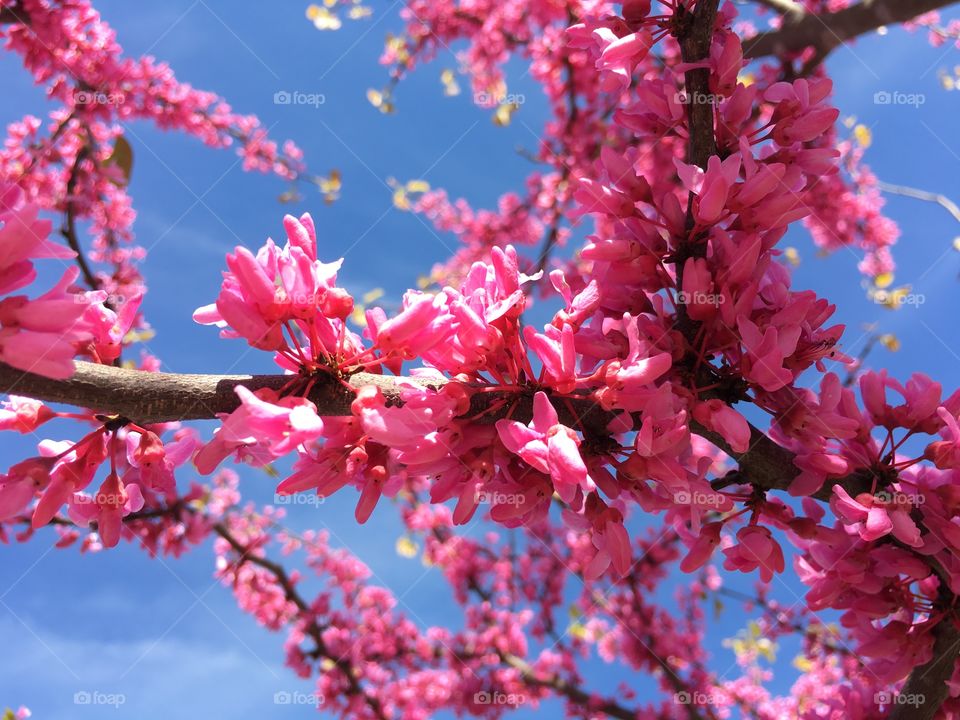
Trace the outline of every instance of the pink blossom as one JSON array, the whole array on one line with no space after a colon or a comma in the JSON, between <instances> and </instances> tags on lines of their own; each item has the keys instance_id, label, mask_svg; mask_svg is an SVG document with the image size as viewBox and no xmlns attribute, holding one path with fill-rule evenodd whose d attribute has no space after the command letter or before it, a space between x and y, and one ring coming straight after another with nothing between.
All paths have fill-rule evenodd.
<instances>
[{"instance_id":1,"label":"pink blossom","mask_svg":"<svg viewBox=\"0 0 960 720\"><path fill-rule=\"evenodd\" d=\"M584 487L587 480L587 469L578 449L580 440L574 431L560 423L556 411L545 393L537 391L533 400L533 417L529 425L510 420L499 420L496 425L499 438L506 448L536 469L550 476L559 495L569 503L577 487Z\"/></svg>"},{"instance_id":2,"label":"pink blossom","mask_svg":"<svg viewBox=\"0 0 960 720\"><path fill-rule=\"evenodd\" d=\"M783 572L785 567L783 552L768 528L755 525L749 525L740 529L737 533L737 544L723 550L726 557L724 567L729 570L736 570L742 572L751 572L759 568L761 580L769 583L774 574Z\"/></svg>"}]
</instances>

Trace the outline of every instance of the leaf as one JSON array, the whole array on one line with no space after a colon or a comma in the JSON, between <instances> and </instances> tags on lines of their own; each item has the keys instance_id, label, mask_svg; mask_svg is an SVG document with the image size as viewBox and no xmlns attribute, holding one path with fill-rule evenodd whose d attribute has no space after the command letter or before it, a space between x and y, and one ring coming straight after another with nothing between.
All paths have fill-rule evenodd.
<instances>
[{"instance_id":1,"label":"leaf","mask_svg":"<svg viewBox=\"0 0 960 720\"><path fill-rule=\"evenodd\" d=\"M567 632L572 637L582 640L589 640L589 634L586 627L580 623L573 623L568 627Z\"/></svg>"},{"instance_id":2,"label":"leaf","mask_svg":"<svg viewBox=\"0 0 960 720\"><path fill-rule=\"evenodd\" d=\"M456 78L453 70L449 69L444 69L441 74L440 78L444 88L444 95L450 97L455 96L460 94L461 90Z\"/></svg>"},{"instance_id":3,"label":"leaf","mask_svg":"<svg viewBox=\"0 0 960 720\"><path fill-rule=\"evenodd\" d=\"M379 299L384 296L385 292L382 288L376 288L369 291L362 296L362 301L365 305L373 302Z\"/></svg>"},{"instance_id":4,"label":"leaf","mask_svg":"<svg viewBox=\"0 0 960 720\"><path fill-rule=\"evenodd\" d=\"M396 551L399 556L409 559L416 557L419 549L417 543L408 536L402 536L396 540Z\"/></svg>"},{"instance_id":5,"label":"leaf","mask_svg":"<svg viewBox=\"0 0 960 720\"><path fill-rule=\"evenodd\" d=\"M298 202L302 199L296 188L292 188L286 191L285 191L278 196L278 201L282 204L286 204Z\"/></svg>"},{"instance_id":6,"label":"leaf","mask_svg":"<svg viewBox=\"0 0 960 720\"><path fill-rule=\"evenodd\" d=\"M869 148L872 143L872 132L866 125L858 124L854 129L854 137L862 148Z\"/></svg>"},{"instance_id":7,"label":"leaf","mask_svg":"<svg viewBox=\"0 0 960 720\"><path fill-rule=\"evenodd\" d=\"M897 352L901 347L900 341L897 336L891 333L887 333L880 336L878 340L886 349L892 352Z\"/></svg>"},{"instance_id":8,"label":"leaf","mask_svg":"<svg viewBox=\"0 0 960 720\"><path fill-rule=\"evenodd\" d=\"M124 177L123 185L128 185L132 174L133 158L133 152L131 146L124 136L120 135L115 139L112 153L105 163L108 165L114 165L121 169Z\"/></svg>"},{"instance_id":9,"label":"leaf","mask_svg":"<svg viewBox=\"0 0 960 720\"><path fill-rule=\"evenodd\" d=\"M884 289L890 286L895 279L893 273L886 272L876 276L874 279L874 284L876 288Z\"/></svg>"},{"instance_id":10,"label":"leaf","mask_svg":"<svg viewBox=\"0 0 960 720\"><path fill-rule=\"evenodd\" d=\"M307 7L306 14L307 18L312 21L315 27L319 30L338 30L343 24L336 15L330 12L328 8L313 4ZM324 2L327 6L331 3Z\"/></svg>"},{"instance_id":11,"label":"leaf","mask_svg":"<svg viewBox=\"0 0 960 720\"><path fill-rule=\"evenodd\" d=\"M390 114L394 112L394 107L390 99L389 90L383 91L371 88L367 90L367 99L373 106L385 114Z\"/></svg>"},{"instance_id":12,"label":"leaf","mask_svg":"<svg viewBox=\"0 0 960 720\"><path fill-rule=\"evenodd\" d=\"M499 105L494 113L492 120L494 124L500 127L504 127L510 124L512 116L519 108L519 104L514 102L510 102L508 103L502 103Z\"/></svg>"}]
</instances>

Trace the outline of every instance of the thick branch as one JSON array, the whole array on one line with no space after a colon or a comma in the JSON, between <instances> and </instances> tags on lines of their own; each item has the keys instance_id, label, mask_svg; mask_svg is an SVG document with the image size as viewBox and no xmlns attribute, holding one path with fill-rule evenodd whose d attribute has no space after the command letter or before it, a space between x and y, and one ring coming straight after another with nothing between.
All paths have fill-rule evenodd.
<instances>
[{"instance_id":1,"label":"thick branch","mask_svg":"<svg viewBox=\"0 0 960 720\"><path fill-rule=\"evenodd\" d=\"M802 15L805 11L803 5L793 0L756 0L758 4L762 5L782 15Z\"/></svg>"},{"instance_id":2,"label":"thick branch","mask_svg":"<svg viewBox=\"0 0 960 720\"><path fill-rule=\"evenodd\" d=\"M784 19L783 25L778 29L761 33L743 41L744 56L749 59L799 52L808 47L815 47L825 56L830 50L847 41L885 26L908 21L927 12L953 4L957 0L864 0L859 3L833 13L816 14L812 13L792 14Z\"/></svg>"},{"instance_id":3,"label":"thick branch","mask_svg":"<svg viewBox=\"0 0 960 720\"><path fill-rule=\"evenodd\" d=\"M0 8L0 25L17 24L29 24L29 19L22 9L19 1L9 5Z\"/></svg>"},{"instance_id":4,"label":"thick branch","mask_svg":"<svg viewBox=\"0 0 960 720\"><path fill-rule=\"evenodd\" d=\"M935 641L932 659L924 665L914 668L899 694L902 700L916 699L916 703L900 702L894 704L889 720L933 720L943 702L947 699L949 689L947 683L951 678L960 648L960 633L951 617L947 617L934 628Z\"/></svg>"},{"instance_id":5,"label":"thick branch","mask_svg":"<svg viewBox=\"0 0 960 720\"><path fill-rule=\"evenodd\" d=\"M685 71L685 82L687 97L687 111L689 127L689 142L686 161L705 170L708 158L716 153L713 100L710 91L710 68L698 68ZM701 62L709 56L719 0L701 0L696 6L689 29L680 39L683 62L691 64Z\"/></svg>"},{"instance_id":6,"label":"thick branch","mask_svg":"<svg viewBox=\"0 0 960 720\"><path fill-rule=\"evenodd\" d=\"M148 424L186 420L215 419L219 414L231 412L240 405L235 389L239 384L253 390L264 388L279 389L295 378L291 375L215 375L155 373L76 361L76 373L67 380L56 380L0 364L0 393L26 396L44 401L86 408L108 415L118 415L142 424ZM785 490L799 471L793 463L793 454L754 427L750 450L746 454L732 451L722 437L693 422L690 430L707 439L735 459L740 466L735 476L717 481L720 487L737 483L749 483L766 490ZM511 418L526 422L532 417L532 395L503 392L474 392L468 416L483 414L479 422L493 422L511 412ZM572 427L582 428L588 436L603 437L613 415L604 411L593 399L586 397L556 404L561 421ZM320 375L317 379L309 396L321 415L335 416L350 415L354 392L333 377ZM379 387L391 405L402 405L401 392L405 381L439 388L445 381L395 377L357 372L346 381L351 389L373 384ZM828 483L815 497L829 499L832 484L842 484L853 496L869 488L869 477L854 474ZM510 402L493 407L504 398Z\"/></svg>"}]
</instances>

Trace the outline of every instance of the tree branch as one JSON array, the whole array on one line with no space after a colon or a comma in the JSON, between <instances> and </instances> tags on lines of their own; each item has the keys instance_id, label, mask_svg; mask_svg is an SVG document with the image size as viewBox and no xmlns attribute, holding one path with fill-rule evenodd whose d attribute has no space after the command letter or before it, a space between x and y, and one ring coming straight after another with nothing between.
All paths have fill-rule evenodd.
<instances>
[{"instance_id":1,"label":"tree branch","mask_svg":"<svg viewBox=\"0 0 960 720\"><path fill-rule=\"evenodd\" d=\"M215 375L156 373L76 361L76 373L69 379L57 380L26 372L0 362L0 393L25 396L43 401L87 408L108 415L117 415L142 424L211 419L236 409L241 403L234 389L240 385L252 390L267 388L279 390L297 377L292 375ZM761 430L754 428L750 449L745 453L735 453L720 435L692 421L690 430L707 439L737 461L740 467L735 475L715 481L718 489L738 483L749 483L764 490L785 490L799 471L793 463L793 453L767 437ZM349 376L345 385L331 375L317 375L309 397L321 415L340 416L350 415L355 389L368 385L378 386L390 405L402 406L401 392L405 382L440 388L447 380L388 376L362 372ZM532 387L529 392L497 391L474 393L466 417L481 415L477 421L487 423L503 418L512 407L511 418L524 422L531 420L533 391ZM564 424L581 429L589 436L601 438L609 434L605 429L613 417L588 396L556 404L557 413ZM868 489L871 479L868 473L856 473L829 482L814 497L828 501L834 484L840 484L854 496Z\"/></svg>"},{"instance_id":2,"label":"tree branch","mask_svg":"<svg viewBox=\"0 0 960 720\"><path fill-rule=\"evenodd\" d=\"M782 15L802 15L805 11L804 6L794 0L756 0L757 4L764 6Z\"/></svg>"},{"instance_id":3,"label":"tree branch","mask_svg":"<svg viewBox=\"0 0 960 720\"><path fill-rule=\"evenodd\" d=\"M686 161L705 170L709 156L716 154L716 144L714 130L714 112L709 83L710 75L710 68L698 68L685 71L685 83L688 100L687 107L689 135ZM709 57L719 0L701 0L697 4L692 17L690 27L680 38L682 58L684 63L698 63Z\"/></svg>"},{"instance_id":4,"label":"tree branch","mask_svg":"<svg viewBox=\"0 0 960 720\"><path fill-rule=\"evenodd\" d=\"M79 177L81 163L89 156L90 152L88 146L82 146L78 152L71 168L65 190L64 207L64 221L60 232L76 255L75 259L85 281L91 290L100 290L100 283L88 263L80 244L76 226L76 215L74 201L74 195Z\"/></svg>"},{"instance_id":5,"label":"tree branch","mask_svg":"<svg viewBox=\"0 0 960 720\"><path fill-rule=\"evenodd\" d=\"M795 14L785 18L782 26L778 29L760 33L743 41L744 57L748 59L799 52L808 47L815 47L825 56L833 49L849 40L884 26L905 22L927 12L953 4L957 0L863 0L857 4L836 12L820 14L809 13Z\"/></svg>"},{"instance_id":6,"label":"tree branch","mask_svg":"<svg viewBox=\"0 0 960 720\"><path fill-rule=\"evenodd\" d=\"M914 668L898 695L905 698L911 696L918 701L915 705L905 702L893 704L889 720L933 720L943 702L947 699L949 689L947 683L952 675L960 647L960 633L951 617L946 617L932 630L935 640L932 659L924 665Z\"/></svg>"},{"instance_id":7,"label":"tree branch","mask_svg":"<svg viewBox=\"0 0 960 720\"><path fill-rule=\"evenodd\" d=\"M17 24L29 25L29 17L24 13L19 0L13 3L0 8L0 25Z\"/></svg>"},{"instance_id":8,"label":"tree branch","mask_svg":"<svg viewBox=\"0 0 960 720\"><path fill-rule=\"evenodd\" d=\"M882 192L938 204L950 213L957 222L960 222L960 206L944 194L920 190L915 188L878 181L877 186Z\"/></svg>"}]
</instances>

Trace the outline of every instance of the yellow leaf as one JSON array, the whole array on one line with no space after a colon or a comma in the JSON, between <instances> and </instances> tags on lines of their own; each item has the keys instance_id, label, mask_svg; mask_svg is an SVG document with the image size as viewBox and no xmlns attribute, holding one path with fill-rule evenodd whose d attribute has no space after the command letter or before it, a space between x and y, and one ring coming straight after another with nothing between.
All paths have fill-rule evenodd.
<instances>
[{"instance_id":1,"label":"yellow leaf","mask_svg":"<svg viewBox=\"0 0 960 720\"><path fill-rule=\"evenodd\" d=\"M337 169L332 169L326 178L320 178L318 182L321 190L326 193L336 192L340 190L342 186L342 177L340 171Z\"/></svg>"},{"instance_id":2,"label":"yellow leaf","mask_svg":"<svg viewBox=\"0 0 960 720\"><path fill-rule=\"evenodd\" d=\"M429 183L423 180L411 180L406 183L406 190L411 193L424 193L429 191L430 187Z\"/></svg>"},{"instance_id":3,"label":"yellow leaf","mask_svg":"<svg viewBox=\"0 0 960 720\"><path fill-rule=\"evenodd\" d=\"M406 39L402 36L395 36L389 33L386 38L385 46L388 51L393 53L396 57L398 62L402 64L406 63L409 59L409 53L407 49L407 44Z\"/></svg>"},{"instance_id":4,"label":"yellow leaf","mask_svg":"<svg viewBox=\"0 0 960 720\"><path fill-rule=\"evenodd\" d=\"M394 190L393 197L393 203L396 208L402 210L409 210L411 206L406 192L403 187L399 187Z\"/></svg>"},{"instance_id":5,"label":"yellow leaf","mask_svg":"<svg viewBox=\"0 0 960 720\"><path fill-rule=\"evenodd\" d=\"M874 283L875 287L882 289L889 287L895 279L893 273L886 272L876 276L874 279Z\"/></svg>"},{"instance_id":6,"label":"yellow leaf","mask_svg":"<svg viewBox=\"0 0 960 720\"><path fill-rule=\"evenodd\" d=\"M854 130L854 136L859 144L864 148L870 147L872 140L872 132L868 127L862 124L858 124Z\"/></svg>"},{"instance_id":7,"label":"yellow leaf","mask_svg":"<svg viewBox=\"0 0 960 720\"><path fill-rule=\"evenodd\" d=\"M315 27L319 30L338 30L342 25L341 20L327 8L316 5L311 5L307 10L307 17L312 20Z\"/></svg>"},{"instance_id":8,"label":"yellow leaf","mask_svg":"<svg viewBox=\"0 0 960 720\"><path fill-rule=\"evenodd\" d=\"M415 557L418 552L418 545L409 536L402 536L396 540L396 551L399 556L409 559Z\"/></svg>"},{"instance_id":9,"label":"yellow leaf","mask_svg":"<svg viewBox=\"0 0 960 720\"><path fill-rule=\"evenodd\" d=\"M109 165L115 165L121 169L124 179L124 184L128 184L132 173L133 155L132 148L124 136L121 135L116 137L112 153L106 162Z\"/></svg>"},{"instance_id":10,"label":"yellow leaf","mask_svg":"<svg viewBox=\"0 0 960 720\"><path fill-rule=\"evenodd\" d=\"M903 303L903 300L910 294L911 286L909 285L905 285L894 289L885 293L885 297L882 304L887 307L893 309L900 309Z\"/></svg>"},{"instance_id":11,"label":"yellow leaf","mask_svg":"<svg viewBox=\"0 0 960 720\"><path fill-rule=\"evenodd\" d=\"M367 323L364 308L359 306L355 306L351 314L350 319L355 325L362 328L366 327Z\"/></svg>"},{"instance_id":12,"label":"yellow leaf","mask_svg":"<svg viewBox=\"0 0 960 720\"><path fill-rule=\"evenodd\" d=\"M901 346L899 339L893 333L888 333L880 336L878 340L886 349L892 352L897 352Z\"/></svg>"},{"instance_id":13,"label":"yellow leaf","mask_svg":"<svg viewBox=\"0 0 960 720\"><path fill-rule=\"evenodd\" d=\"M579 623L574 623L568 627L568 634L578 639L585 640L589 640L589 634L585 626Z\"/></svg>"},{"instance_id":14,"label":"yellow leaf","mask_svg":"<svg viewBox=\"0 0 960 720\"><path fill-rule=\"evenodd\" d=\"M959 236L954 239L953 244L953 248L958 251L960 251L960 236Z\"/></svg>"},{"instance_id":15,"label":"yellow leaf","mask_svg":"<svg viewBox=\"0 0 960 720\"><path fill-rule=\"evenodd\" d=\"M365 305L373 302L379 299L384 296L385 292L382 288L376 288L366 293L362 297L362 301Z\"/></svg>"},{"instance_id":16,"label":"yellow leaf","mask_svg":"<svg viewBox=\"0 0 960 720\"><path fill-rule=\"evenodd\" d=\"M501 103L497 108L492 119L494 124L501 127L509 126L513 114L520 106L516 103Z\"/></svg>"},{"instance_id":17,"label":"yellow leaf","mask_svg":"<svg viewBox=\"0 0 960 720\"><path fill-rule=\"evenodd\" d=\"M792 247L787 247L784 252L784 256L791 265L795 267L799 266L800 262L800 257L799 253L796 248Z\"/></svg>"},{"instance_id":18,"label":"yellow leaf","mask_svg":"<svg viewBox=\"0 0 960 720\"><path fill-rule=\"evenodd\" d=\"M124 336L123 344L131 344L141 342L147 342L151 340L156 336L156 332L151 329L138 330L131 330Z\"/></svg>"},{"instance_id":19,"label":"yellow leaf","mask_svg":"<svg viewBox=\"0 0 960 720\"><path fill-rule=\"evenodd\" d=\"M808 658L804 656L800 655L794 659L793 663L794 667L803 672L808 672L813 669L814 665L812 661Z\"/></svg>"},{"instance_id":20,"label":"yellow leaf","mask_svg":"<svg viewBox=\"0 0 960 720\"><path fill-rule=\"evenodd\" d=\"M444 94L447 96L454 96L459 95L461 90L454 73L453 70L448 69L444 69L441 74L440 78L444 88Z\"/></svg>"},{"instance_id":21,"label":"yellow leaf","mask_svg":"<svg viewBox=\"0 0 960 720\"><path fill-rule=\"evenodd\" d=\"M348 15L353 20L363 19L372 15L372 8L361 6L355 6L350 9Z\"/></svg>"},{"instance_id":22,"label":"yellow leaf","mask_svg":"<svg viewBox=\"0 0 960 720\"><path fill-rule=\"evenodd\" d=\"M393 112L394 107L390 99L389 91L382 91L371 88L367 90L367 99L372 105L383 113L388 114Z\"/></svg>"}]
</instances>

